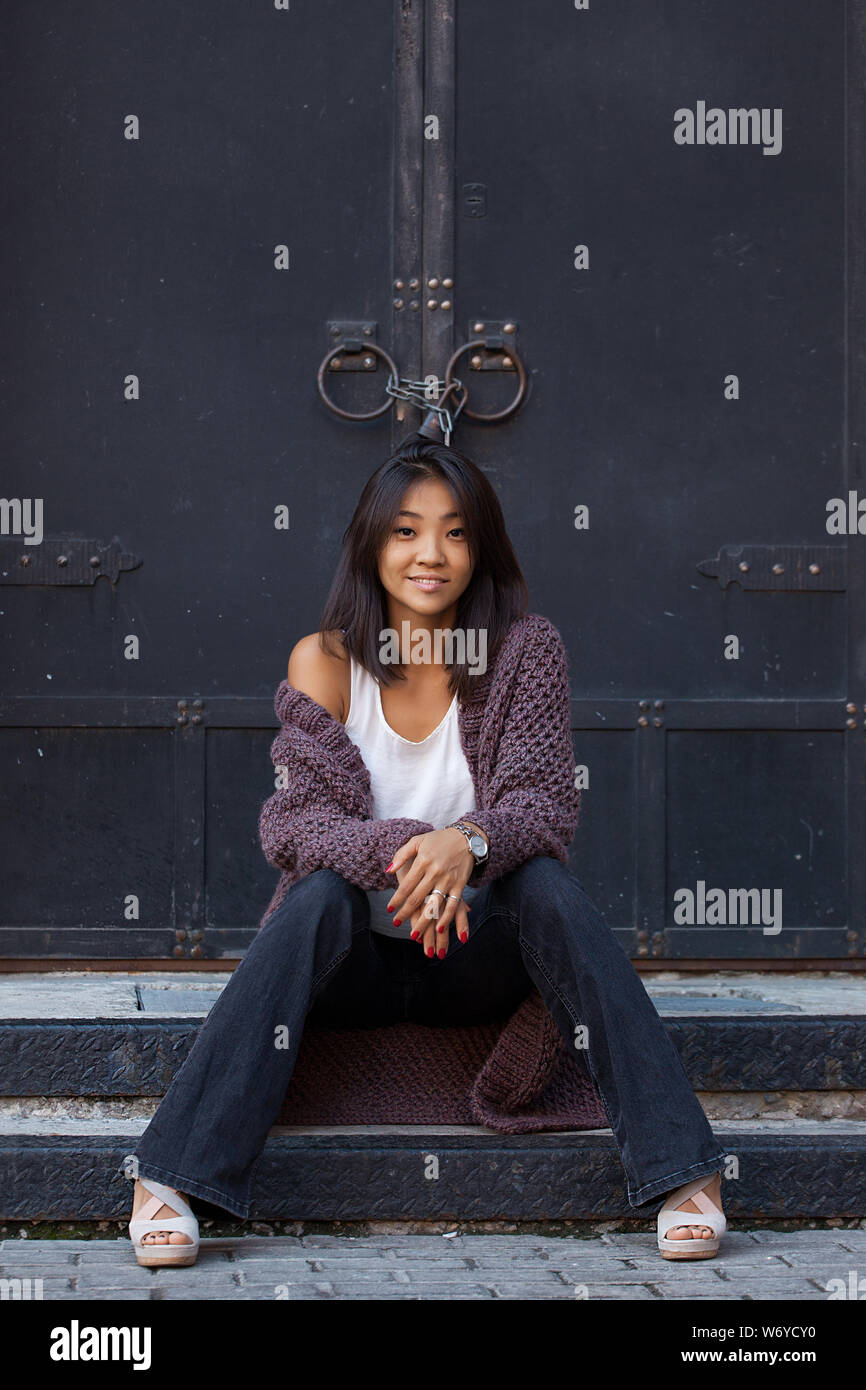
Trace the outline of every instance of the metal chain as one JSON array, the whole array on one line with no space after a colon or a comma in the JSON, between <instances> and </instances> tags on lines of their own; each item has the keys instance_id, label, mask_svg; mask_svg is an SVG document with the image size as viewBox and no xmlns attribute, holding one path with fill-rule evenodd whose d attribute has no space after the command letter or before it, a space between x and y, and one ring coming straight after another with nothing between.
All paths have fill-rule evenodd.
<instances>
[{"instance_id":1,"label":"metal chain","mask_svg":"<svg viewBox=\"0 0 866 1390\"><path fill-rule=\"evenodd\" d=\"M447 418L446 428L443 431L445 447L450 446L450 440L453 427L468 398L468 392L463 386L462 382L458 378L453 378L450 385L452 387L456 386L459 390L463 391L463 396L455 410L453 412L446 409L445 414Z\"/></svg>"},{"instance_id":2,"label":"metal chain","mask_svg":"<svg viewBox=\"0 0 866 1390\"><path fill-rule=\"evenodd\" d=\"M448 390L449 395L453 388L464 389L461 381L455 377L449 382L435 378L418 381L407 378L395 378L390 372L385 389L387 394L394 398L413 403L423 410L436 414L446 447L450 444L450 438L457 418L465 403L468 393L465 394L454 412L439 403ZM436 401L431 400L430 391L436 391Z\"/></svg>"}]
</instances>

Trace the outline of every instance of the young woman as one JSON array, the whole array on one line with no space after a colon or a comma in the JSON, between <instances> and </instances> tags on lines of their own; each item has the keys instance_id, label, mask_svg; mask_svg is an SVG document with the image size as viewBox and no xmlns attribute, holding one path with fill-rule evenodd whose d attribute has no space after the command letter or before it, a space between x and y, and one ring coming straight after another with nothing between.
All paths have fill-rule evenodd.
<instances>
[{"instance_id":1,"label":"young woman","mask_svg":"<svg viewBox=\"0 0 866 1390\"><path fill-rule=\"evenodd\" d=\"M580 1027L587 1067L603 1102L623 1163L631 1207L658 1209L658 1245L666 1258L706 1258L716 1253L724 1229L719 1176L725 1157L690 1086L668 1034L630 961L565 863L577 822L566 654L558 631L541 615L527 614L527 590L493 489L483 473L459 452L415 435L370 478L356 507L319 629L296 644L274 702L281 726L271 751L282 780L261 811L260 832L265 855L282 874L258 934L222 992L136 1149L138 1173L130 1230L140 1264L193 1263L198 1249L198 1224L184 1197L198 1197L247 1219L252 1169L283 1101L307 1017L332 1027L379 1026L408 1020L445 1026L505 1019L536 986L569 1049Z\"/></svg>"}]
</instances>

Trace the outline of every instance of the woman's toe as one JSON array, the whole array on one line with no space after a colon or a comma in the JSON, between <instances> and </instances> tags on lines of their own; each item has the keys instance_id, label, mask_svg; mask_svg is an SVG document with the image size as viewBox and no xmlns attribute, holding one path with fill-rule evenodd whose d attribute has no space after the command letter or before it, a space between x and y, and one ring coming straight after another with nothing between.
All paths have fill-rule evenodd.
<instances>
[{"instance_id":1,"label":"woman's toe","mask_svg":"<svg viewBox=\"0 0 866 1390\"><path fill-rule=\"evenodd\" d=\"M669 1238L686 1240L691 1239L703 1239L712 1238L713 1233L711 1229L703 1226L689 1226L683 1225L675 1228L667 1234Z\"/></svg>"}]
</instances>

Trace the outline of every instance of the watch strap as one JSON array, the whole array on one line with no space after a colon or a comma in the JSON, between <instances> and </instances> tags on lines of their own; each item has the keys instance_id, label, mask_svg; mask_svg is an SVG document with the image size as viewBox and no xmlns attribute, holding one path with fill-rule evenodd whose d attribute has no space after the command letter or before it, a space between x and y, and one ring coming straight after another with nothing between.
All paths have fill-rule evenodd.
<instances>
[{"instance_id":1,"label":"watch strap","mask_svg":"<svg viewBox=\"0 0 866 1390\"><path fill-rule=\"evenodd\" d=\"M480 835L478 830L462 821L454 821L448 828L458 829L465 836L470 851L477 866L486 862L489 856L489 844L484 836ZM486 845L485 853L479 857L473 848L472 843L473 838L481 839Z\"/></svg>"}]
</instances>

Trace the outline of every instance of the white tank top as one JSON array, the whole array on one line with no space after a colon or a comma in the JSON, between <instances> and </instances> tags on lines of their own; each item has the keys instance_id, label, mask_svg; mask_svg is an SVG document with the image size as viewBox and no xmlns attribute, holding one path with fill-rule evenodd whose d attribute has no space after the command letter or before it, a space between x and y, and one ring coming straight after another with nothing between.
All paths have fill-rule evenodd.
<instances>
[{"instance_id":1,"label":"white tank top","mask_svg":"<svg viewBox=\"0 0 866 1390\"><path fill-rule=\"evenodd\" d=\"M370 775L374 819L410 817L443 828L469 810L476 802L472 779L459 736L457 695L439 725L420 743L405 739L388 725L382 707L379 683L352 657L350 707L344 728L347 734L359 750ZM387 935L409 940L410 924L404 920L398 929L386 908L394 889L369 891L371 929ZM462 895L469 903L478 890L466 886Z\"/></svg>"}]
</instances>

